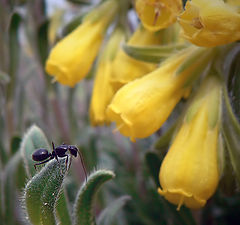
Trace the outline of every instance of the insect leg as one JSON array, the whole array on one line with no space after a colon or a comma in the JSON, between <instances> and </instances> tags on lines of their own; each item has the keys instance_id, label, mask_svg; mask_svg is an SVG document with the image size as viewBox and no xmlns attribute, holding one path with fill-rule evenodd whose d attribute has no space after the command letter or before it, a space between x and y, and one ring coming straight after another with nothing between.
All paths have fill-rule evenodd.
<instances>
[{"instance_id":1,"label":"insect leg","mask_svg":"<svg viewBox=\"0 0 240 225\"><path fill-rule=\"evenodd\" d=\"M59 163L58 157L56 152L54 143L52 142L53 153L52 154L58 162Z\"/></svg>"},{"instance_id":2,"label":"insect leg","mask_svg":"<svg viewBox=\"0 0 240 225\"><path fill-rule=\"evenodd\" d=\"M43 164L51 160L53 158L50 158L46 160L39 163L34 164L34 167L36 171L36 166L39 165Z\"/></svg>"},{"instance_id":3,"label":"insect leg","mask_svg":"<svg viewBox=\"0 0 240 225\"><path fill-rule=\"evenodd\" d=\"M53 152L55 150L55 146L53 142L52 143Z\"/></svg>"}]
</instances>

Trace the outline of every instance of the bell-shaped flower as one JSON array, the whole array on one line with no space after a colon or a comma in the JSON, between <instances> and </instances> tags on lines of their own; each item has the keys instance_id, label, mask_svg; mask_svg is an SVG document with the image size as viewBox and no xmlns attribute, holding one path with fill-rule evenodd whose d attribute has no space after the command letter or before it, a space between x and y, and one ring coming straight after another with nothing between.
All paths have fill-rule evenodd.
<instances>
[{"instance_id":1,"label":"bell-shaped flower","mask_svg":"<svg viewBox=\"0 0 240 225\"><path fill-rule=\"evenodd\" d=\"M210 47L227 44L235 41L240 40L240 15L238 12L238 8L230 5L221 0L194 0L186 2L185 10L179 18L179 22L183 29L183 36L188 40L194 44L199 46Z\"/></svg>"},{"instance_id":2,"label":"bell-shaped flower","mask_svg":"<svg viewBox=\"0 0 240 225\"><path fill-rule=\"evenodd\" d=\"M90 106L90 121L93 126L100 125L104 124L104 123L108 124L109 122L106 116L106 109L112 98L115 92L113 89L110 81L112 76L112 67L113 61L116 55L116 52L119 47L120 43L124 38L125 35L122 29L119 28L114 31L109 40L107 44L99 58L97 67L96 72Z\"/></svg>"},{"instance_id":3,"label":"bell-shaped flower","mask_svg":"<svg viewBox=\"0 0 240 225\"><path fill-rule=\"evenodd\" d=\"M157 191L166 198L171 203L178 205L178 211L182 205L185 205L190 208L200 208L204 206L206 202L214 193L218 184L219 178L218 156L219 138L219 131L221 111L221 85L218 79L214 76L208 76L202 84L197 94L193 99L188 108L182 123L177 131L169 150L162 163L159 176L161 187Z\"/></svg>"},{"instance_id":4,"label":"bell-shaped flower","mask_svg":"<svg viewBox=\"0 0 240 225\"><path fill-rule=\"evenodd\" d=\"M119 49L115 58L113 62L112 75L111 81L113 86L115 90L117 90L122 86L129 82L146 74L156 69L157 65L152 63L149 63L137 60L129 56L125 53L121 47L119 47ZM150 32L142 27L143 26L139 26L138 28L131 37L127 43L130 45L144 46L157 45L161 43L161 35L158 33Z\"/></svg>"},{"instance_id":5,"label":"bell-shaped flower","mask_svg":"<svg viewBox=\"0 0 240 225\"><path fill-rule=\"evenodd\" d=\"M159 129L164 122L165 122L176 105L182 97L188 94L191 87L190 82L202 69L206 68L206 61L209 61L209 57L204 53L204 50L196 47L191 47L171 57L161 64L159 68L152 72L123 86L115 95L107 110L107 115L109 119L117 124L117 129L124 135L130 137L133 141L137 138L144 138L152 134ZM180 67L182 63L192 59L193 55L198 59L193 61L191 65L183 68Z\"/></svg>"},{"instance_id":6,"label":"bell-shaped flower","mask_svg":"<svg viewBox=\"0 0 240 225\"><path fill-rule=\"evenodd\" d=\"M57 44L51 51L46 63L46 70L49 75L54 76L54 79L62 84L67 85L72 87L87 75L97 55L105 34L107 27L115 15L118 5L117 1L110 0L103 3L103 4L96 8L85 17L81 25L75 29L75 30L60 41Z\"/></svg>"},{"instance_id":7,"label":"bell-shaped flower","mask_svg":"<svg viewBox=\"0 0 240 225\"><path fill-rule=\"evenodd\" d=\"M135 7L138 15L144 27L150 31L157 31L161 29L165 28L169 26L175 22L178 16L182 10L182 0L135 0Z\"/></svg>"}]
</instances>

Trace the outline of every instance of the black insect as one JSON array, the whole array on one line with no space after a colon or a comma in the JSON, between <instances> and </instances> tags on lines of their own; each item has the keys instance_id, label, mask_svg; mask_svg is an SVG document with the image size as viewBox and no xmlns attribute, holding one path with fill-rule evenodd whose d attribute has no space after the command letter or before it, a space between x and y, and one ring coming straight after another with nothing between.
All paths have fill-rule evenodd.
<instances>
[{"instance_id":1,"label":"black insect","mask_svg":"<svg viewBox=\"0 0 240 225\"><path fill-rule=\"evenodd\" d=\"M78 148L76 146L72 145L63 144L57 147L56 148L54 144L52 141L52 146L53 150L51 154L47 149L45 149L41 148L36 150L32 155L32 159L35 161L38 161L39 163L34 164L35 170L36 168L36 166L39 165L43 164L55 158L59 163L58 157L62 158L63 157L67 157L66 162L66 167L68 164L69 156L70 154L70 162L68 168L69 169L71 164L72 158L71 159L72 156L77 157L77 154L79 154L83 168L85 175L85 176L87 180L87 175L85 166L84 164L82 155Z\"/></svg>"}]
</instances>

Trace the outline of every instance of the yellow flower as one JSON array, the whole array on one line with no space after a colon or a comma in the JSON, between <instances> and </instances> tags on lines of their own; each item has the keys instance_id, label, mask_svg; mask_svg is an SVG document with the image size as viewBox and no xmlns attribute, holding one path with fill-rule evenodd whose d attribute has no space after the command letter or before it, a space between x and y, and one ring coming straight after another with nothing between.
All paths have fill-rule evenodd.
<instances>
[{"instance_id":1,"label":"yellow flower","mask_svg":"<svg viewBox=\"0 0 240 225\"><path fill-rule=\"evenodd\" d=\"M148 73L154 70L157 66L156 64L148 63L143 62L135 59L129 56L120 48L113 63L113 73L111 81L114 88L116 90L127 83ZM130 39L129 38L128 44L133 45L144 46L155 45L160 44L161 40L161 36L158 34L151 32L148 31L141 26L134 32L134 33Z\"/></svg>"},{"instance_id":2,"label":"yellow flower","mask_svg":"<svg viewBox=\"0 0 240 225\"><path fill-rule=\"evenodd\" d=\"M134 141L137 138L144 138L150 135L159 129L164 122L165 122L175 106L182 97L188 94L190 88L187 84L195 74L196 70L199 70L199 66L205 68L206 64L201 59L203 56L205 61L210 59L198 48L190 47L182 52L173 56L167 60L157 69L141 78L135 80L127 84L118 90L107 110L107 115L111 121L116 122L117 128L123 135L128 136ZM181 64L182 63L198 51L198 56L204 54L191 64L178 73L177 72Z\"/></svg>"},{"instance_id":3,"label":"yellow flower","mask_svg":"<svg viewBox=\"0 0 240 225\"><path fill-rule=\"evenodd\" d=\"M193 0L187 2L185 10L181 16L180 15L179 21L183 29L183 34L186 39L195 44L199 46L212 47L229 43L236 41L240 39L240 16L237 11L237 7L233 7L221 0Z\"/></svg>"},{"instance_id":4,"label":"yellow flower","mask_svg":"<svg viewBox=\"0 0 240 225\"><path fill-rule=\"evenodd\" d=\"M176 21L177 17L182 10L182 0L135 0L135 7L139 17L142 23L145 28L151 31L157 31L164 28L168 27Z\"/></svg>"},{"instance_id":5,"label":"yellow flower","mask_svg":"<svg viewBox=\"0 0 240 225\"><path fill-rule=\"evenodd\" d=\"M236 6L238 6L239 8L240 4L240 1L238 0L227 0L226 2L231 5Z\"/></svg>"},{"instance_id":6,"label":"yellow flower","mask_svg":"<svg viewBox=\"0 0 240 225\"><path fill-rule=\"evenodd\" d=\"M48 75L54 76L56 80L62 84L67 85L72 87L83 78L87 75L98 52L104 37L104 34L108 25L111 21L117 9L117 5L116 1L112 1L110 0L101 5L86 16L82 24L78 27L71 33L59 42L51 51L46 63L46 71L50 74Z\"/></svg>"},{"instance_id":7,"label":"yellow flower","mask_svg":"<svg viewBox=\"0 0 240 225\"><path fill-rule=\"evenodd\" d=\"M103 53L99 58L94 84L91 101L90 106L90 121L93 126L100 125L105 123L109 123L105 113L106 109L112 98L115 93L111 85L110 81L112 74L112 65L115 55L116 51L119 46L120 42L124 39L124 32L120 29L116 29L112 35Z\"/></svg>"},{"instance_id":8,"label":"yellow flower","mask_svg":"<svg viewBox=\"0 0 240 225\"><path fill-rule=\"evenodd\" d=\"M221 86L219 81L213 76L209 76L203 83L198 93L190 105L186 114L183 122L177 133L177 134L161 166L159 177L162 189L158 189L159 193L165 197L171 203L178 205L178 211L183 204L190 208L199 208L203 207L208 199L212 196L216 189L219 179L218 156L218 145L221 105Z\"/></svg>"}]
</instances>

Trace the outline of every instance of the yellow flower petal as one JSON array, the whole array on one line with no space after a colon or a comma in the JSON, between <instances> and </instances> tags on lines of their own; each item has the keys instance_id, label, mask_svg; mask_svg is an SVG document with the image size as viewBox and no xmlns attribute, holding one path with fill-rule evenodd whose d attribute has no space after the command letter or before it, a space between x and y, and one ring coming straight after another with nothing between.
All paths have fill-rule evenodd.
<instances>
[{"instance_id":1,"label":"yellow flower petal","mask_svg":"<svg viewBox=\"0 0 240 225\"><path fill-rule=\"evenodd\" d=\"M102 42L106 28L109 23L112 19L117 9L117 5L115 1L107 1L97 9L94 10L95 14L92 11L86 18L81 25L77 28L71 33L59 42L57 44L51 51L46 63L46 71L50 74L48 75L54 76L56 80L62 84L67 85L72 87L83 78L87 75L98 52ZM107 14L102 16L103 11ZM97 15L101 16L97 19ZM109 7L112 9L109 12Z\"/></svg>"},{"instance_id":2,"label":"yellow flower petal","mask_svg":"<svg viewBox=\"0 0 240 225\"><path fill-rule=\"evenodd\" d=\"M116 29L118 30L114 31L103 52L99 58L98 66L97 67L93 90L92 95L90 106L90 121L93 126L100 125L104 124L104 123L108 124L109 120L107 119L105 111L113 96L115 92L112 87L110 80L112 76L112 66L114 58L115 53L118 48L120 43L124 38L124 32L120 29Z\"/></svg>"},{"instance_id":3,"label":"yellow flower petal","mask_svg":"<svg viewBox=\"0 0 240 225\"><path fill-rule=\"evenodd\" d=\"M164 122L165 122L175 106L181 98L189 93L189 86L185 87L185 85L189 78L195 75L193 71L199 68L200 61L194 63L179 74L175 75L178 68L184 60L196 50L195 48L189 48L183 52L169 59L164 63L159 68L139 79L137 79L123 86L115 95L107 110L107 115L111 121L116 122L118 129L123 135L128 136L133 140L136 138L143 138L150 135L159 129Z\"/></svg>"},{"instance_id":4,"label":"yellow flower petal","mask_svg":"<svg viewBox=\"0 0 240 225\"><path fill-rule=\"evenodd\" d=\"M165 28L169 26L175 22L178 16L182 9L182 0L136 0L135 3L136 10L140 19L142 23L145 28L151 31L157 31L161 29Z\"/></svg>"},{"instance_id":5,"label":"yellow flower petal","mask_svg":"<svg viewBox=\"0 0 240 225\"><path fill-rule=\"evenodd\" d=\"M188 1L185 7L185 10L179 18L179 21L183 29L183 34L186 39L195 44L199 46L212 47L229 43L236 41L240 39L240 16L237 11L237 8L232 7L226 3L221 0L210 0L212 1L204 0L191 0L193 1Z\"/></svg>"},{"instance_id":6,"label":"yellow flower petal","mask_svg":"<svg viewBox=\"0 0 240 225\"><path fill-rule=\"evenodd\" d=\"M221 93L221 87L216 79L217 78L207 78L199 91L200 94L194 99L201 104L197 104L198 108L193 115L190 120L187 115L174 140L161 166L159 177L162 189L157 191L172 203L178 205L178 210L183 204L190 208L199 208L203 207L208 199L212 196L216 189L219 179L219 175L217 155L219 131L219 118L213 127L212 125L212 117L216 115L217 119L220 112L221 104L214 104L214 102L220 103ZM197 102L193 101L189 108L191 110L192 106Z\"/></svg>"},{"instance_id":7,"label":"yellow flower petal","mask_svg":"<svg viewBox=\"0 0 240 225\"><path fill-rule=\"evenodd\" d=\"M120 48L113 63L113 74L111 80L113 86L115 90L117 90L122 86L129 82L146 74L154 70L157 66L156 64L148 63L143 62L130 57ZM147 30L140 26L134 33L128 42L128 44L142 46L156 45L161 43L161 36L152 32L147 31Z\"/></svg>"},{"instance_id":8,"label":"yellow flower petal","mask_svg":"<svg viewBox=\"0 0 240 225\"><path fill-rule=\"evenodd\" d=\"M230 5L235 6L239 7L238 8L238 12L240 12L240 1L238 0L227 0L226 2Z\"/></svg>"}]
</instances>

